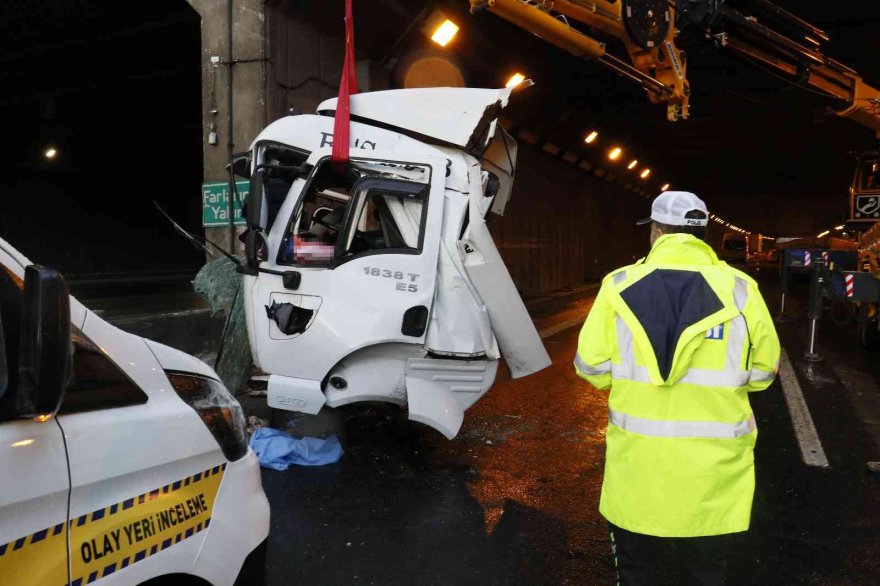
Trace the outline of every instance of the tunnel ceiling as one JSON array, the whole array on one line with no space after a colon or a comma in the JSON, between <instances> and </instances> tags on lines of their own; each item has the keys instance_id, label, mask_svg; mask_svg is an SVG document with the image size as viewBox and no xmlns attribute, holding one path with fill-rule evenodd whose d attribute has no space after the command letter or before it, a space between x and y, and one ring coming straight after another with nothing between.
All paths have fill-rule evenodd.
<instances>
[{"instance_id":1,"label":"tunnel ceiling","mask_svg":"<svg viewBox=\"0 0 880 586\"><path fill-rule=\"evenodd\" d=\"M674 124L666 121L664 107L650 104L643 91L592 63L581 61L491 14L468 15L466 0L437 2L462 28L445 53L460 65L469 86L499 86L516 70L535 80L536 86L521 93L511 110L514 122L565 148L581 149L584 132L596 127L601 134L594 149L608 149L612 141L624 148L626 161L636 158L649 164L655 172L647 187L654 190L667 181L677 188L690 189L705 197L711 208L738 225L776 235L815 233L845 219L855 151L877 145L871 131L827 113L830 102L794 87L727 53L696 48L689 50L689 78L693 92L691 118ZM875 34L880 23L880 9L871 3L839 2L831 12L825 4L780 0L776 3L826 30L832 39L825 48L828 55L856 69L869 83L880 84L880 35ZM358 47L373 54L403 57L411 53L434 51L417 29L398 42L400 35L426 3L380 0L381 11L355 13ZM625 56L623 48L610 39L609 46L616 55Z\"/></svg>"},{"instance_id":2,"label":"tunnel ceiling","mask_svg":"<svg viewBox=\"0 0 880 586\"><path fill-rule=\"evenodd\" d=\"M432 4L441 8L462 27L457 37L447 50L438 51L414 24L428 0L372 0L355 2L356 42L360 54L392 68L396 62L418 55L441 55L458 65L468 86L499 87L516 70L535 80L536 86L519 94L510 111L513 122L568 150L599 157L614 143L625 148L624 162L636 157L655 171L645 187L653 192L668 180L674 187L696 191L722 216L749 229L774 234L814 233L844 219L847 208L847 190L854 163L852 152L877 145L871 133L851 122L827 114L827 103L724 53L689 49L689 77L693 93L691 119L676 123L666 122L664 108L650 104L643 91L592 63L581 61L491 14L469 15L467 0L441 0ZM869 83L880 84L880 34L880 11L875 2L838 2L831 11L825 3L778 0L780 5L825 29L832 38L826 53L860 72ZM96 32L90 29L89 2L74 3L62 12L54 2L35 3L65 32L64 42L74 43L83 51L100 51L109 36L126 35L126 28L104 27ZM14 83L1 101L7 106L20 106L37 92L64 95L76 91L90 70L87 63L76 62L45 75L31 69L26 84ZM8 73L33 68L33 51L43 54L61 44L58 35L28 30L14 19L5 19L6 29L18 43L2 57ZM342 1L268 0L333 35L342 36ZM193 51L186 41L162 37L162 50L188 55ZM592 147L581 144L584 134L591 129L599 129L601 139ZM130 76L131 63L120 61L116 72ZM608 46L621 57L625 51L612 40ZM148 62L153 48L144 47L144 62ZM182 11L170 11L166 23ZM72 21L87 25L76 27L65 26ZM179 0L184 13L188 9L184 0Z\"/></svg>"}]
</instances>

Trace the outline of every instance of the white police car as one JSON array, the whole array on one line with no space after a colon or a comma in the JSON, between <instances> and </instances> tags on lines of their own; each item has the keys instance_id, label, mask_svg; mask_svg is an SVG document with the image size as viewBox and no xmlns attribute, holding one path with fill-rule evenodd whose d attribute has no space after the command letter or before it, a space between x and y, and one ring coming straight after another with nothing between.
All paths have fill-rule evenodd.
<instances>
[{"instance_id":1,"label":"white police car","mask_svg":"<svg viewBox=\"0 0 880 586\"><path fill-rule=\"evenodd\" d=\"M261 484L257 458L249 451L242 409L211 368L195 358L168 347L121 331L104 321L68 295L66 284L57 272L34 265L0 239L0 523L0 585L21 586L172 584L229 585L261 573L263 547L269 531L269 506Z\"/></svg>"}]
</instances>

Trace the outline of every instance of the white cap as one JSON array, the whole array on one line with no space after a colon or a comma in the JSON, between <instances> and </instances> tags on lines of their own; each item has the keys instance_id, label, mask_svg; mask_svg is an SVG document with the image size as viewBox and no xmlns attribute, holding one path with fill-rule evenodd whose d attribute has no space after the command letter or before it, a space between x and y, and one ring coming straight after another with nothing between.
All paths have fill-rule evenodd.
<instances>
[{"instance_id":1,"label":"white cap","mask_svg":"<svg viewBox=\"0 0 880 586\"><path fill-rule=\"evenodd\" d=\"M652 221L673 226L707 226L709 214L705 203L693 193L678 191L667 191L660 194L653 202L650 217L639 221L637 225L647 224ZM695 210L703 212L706 216L702 219L692 218L685 218L686 214Z\"/></svg>"}]
</instances>

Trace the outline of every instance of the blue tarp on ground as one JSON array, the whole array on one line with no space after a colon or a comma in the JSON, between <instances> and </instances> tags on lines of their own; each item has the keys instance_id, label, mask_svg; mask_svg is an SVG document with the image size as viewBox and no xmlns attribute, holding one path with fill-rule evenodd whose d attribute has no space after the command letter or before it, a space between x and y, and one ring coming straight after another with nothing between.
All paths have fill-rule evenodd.
<instances>
[{"instance_id":1,"label":"blue tarp on ground","mask_svg":"<svg viewBox=\"0 0 880 586\"><path fill-rule=\"evenodd\" d=\"M250 439L249 444L258 457L262 467L277 470L285 470L291 465L314 466L337 463L343 454L343 450L337 436L331 436L325 439L307 437L299 439L295 438L284 432L271 428L257 428Z\"/></svg>"}]
</instances>

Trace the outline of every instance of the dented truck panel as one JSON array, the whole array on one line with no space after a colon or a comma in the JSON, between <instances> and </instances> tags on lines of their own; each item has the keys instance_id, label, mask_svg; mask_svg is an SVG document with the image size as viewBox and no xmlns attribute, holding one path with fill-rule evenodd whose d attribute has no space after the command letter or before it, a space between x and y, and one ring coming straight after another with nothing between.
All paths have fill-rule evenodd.
<instances>
[{"instance_id":1,"label":"dented truck panel","mask_svg":"<svg viewBox=\"0 0 880 586\"><path fill-rule=\"evenodd\" d=\"M418 88L358 94L350 97L351 117L356 120L371 121L383 126L417 136L426 142L457 147L474 156L481 156L493 138L498 117L510 98L512 88L496 89L450 88ZM318 113L328 115L335 114L337 98L323 101L318 107Z\"/></svg>"},{"instance_id":2,"label":"dented truck panel","mask_svg":"<svg viewBox=\"0 0 880 586\"><path fill-rule=\"evenodd\" d=\"M509 90L439 89L383 91L352 96L351 163L343 166L328 163L332 142L334 99L318 107L323 116L291 116L274 122L257 137L251 148L251 168L282 168L288 155L306 164L303 172L287 182L270 174L264 186L263 230L266 250L257 275L245 275L246 317L255 363L269 375L268 398L271 407L310 413L359 401L384 401L408 407L410 419L430 425L451 439L459 432L465 412L491 388L502 356L508 363L513 376L524 376L549 365L547 354L485 225L487 213L502 213L510 194L516 163L516 142L496 124L498 115L508 100ZM297 273L295 279L285 280L284 273Z\"/></svg>"}]
</instances>

